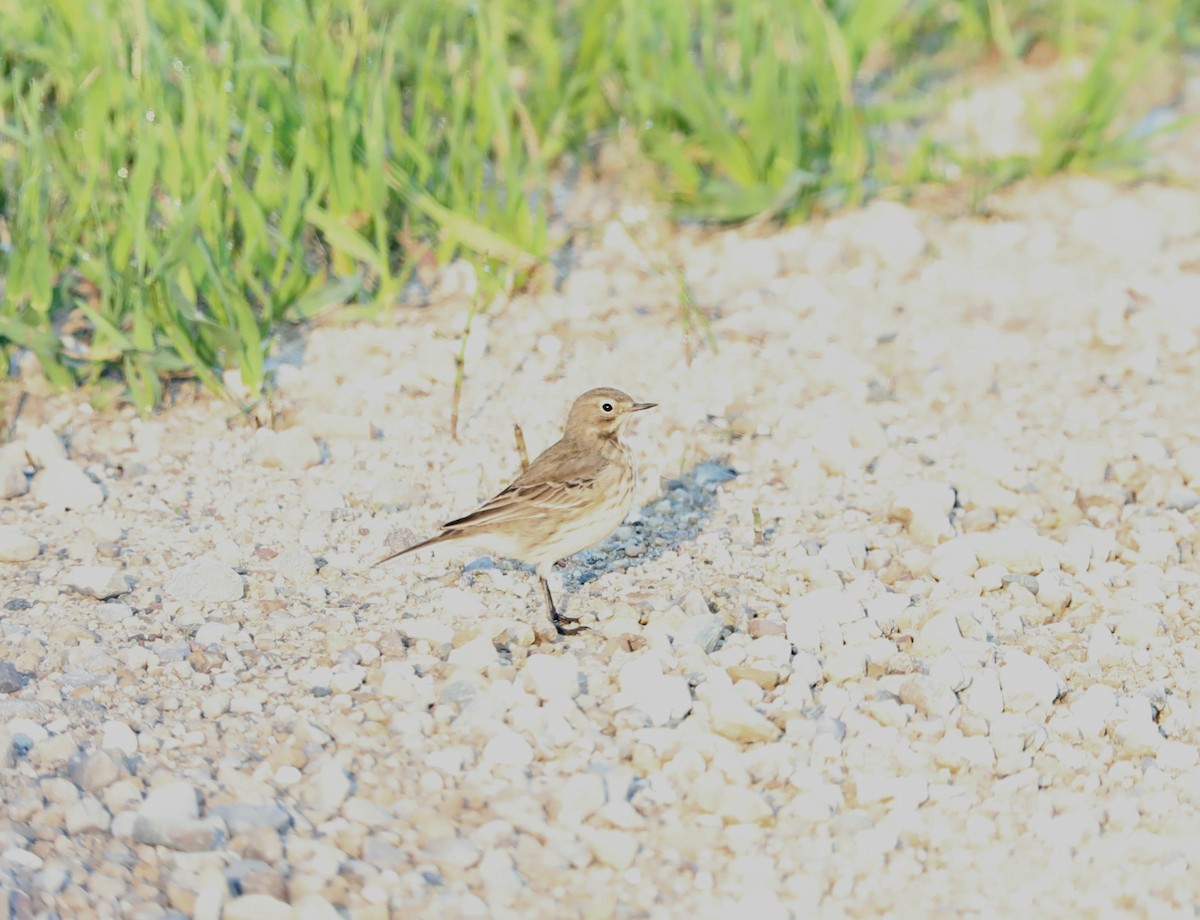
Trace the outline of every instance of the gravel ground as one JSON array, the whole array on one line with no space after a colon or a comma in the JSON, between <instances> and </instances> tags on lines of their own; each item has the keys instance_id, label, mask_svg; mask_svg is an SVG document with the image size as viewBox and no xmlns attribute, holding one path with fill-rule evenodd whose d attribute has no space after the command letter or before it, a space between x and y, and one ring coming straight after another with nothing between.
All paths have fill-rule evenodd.
<instances>
[{"instance_id":1,"label":"gravel ground","mask_svg":"<svg viewBox=\"0 0 1200 920\"><path fill-rule=\"evenodd\" d=\"M36 392L25 402L0 466L0 917L476 917L1191 916L1200 897L1200 579L1196 535L1200 517L1200 194L1188 185L1126 187L1067 177L1002 193L987 220L883 203L779 233L666 231L635 206L613 211L605 187L583 188L569 207L583 234L560 289L526 296L474 326L458 444L447 433L453 361L472 278L460 268L446 272L423 309L398 311L390 325L320 328L283 350L276 375L278 430L253 430L218 400L189 399L147 420ZM641 464L637 509L611 539L561 570L567 610L593 626L581 636L549 640L534 577L516 564L443 549L369 568L378 556L493 493L519 471L511 426L520 423L532 453L556 439L570 399L592 385L614 385L661 407L640 419L631 439ZM678 264L719 340L716 353L694 334L687 363L676 279L659 269L662 259ZM1200 164L1200 128L1170 136L1164 156Z\"/></svg>"}]
</instances>

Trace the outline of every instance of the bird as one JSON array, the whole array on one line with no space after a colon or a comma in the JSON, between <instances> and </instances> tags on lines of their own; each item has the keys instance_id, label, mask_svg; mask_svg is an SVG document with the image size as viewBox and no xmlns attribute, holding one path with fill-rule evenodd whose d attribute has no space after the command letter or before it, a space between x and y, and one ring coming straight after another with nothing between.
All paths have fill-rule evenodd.
<instances>
[{"instance_id":1,"label":"bird","mask_svg":"<svg viewBox=\"0 0 1200 920\"><path fill-rule=\"evenodd\" d=\"M638 402L617 388L603 387L587 390L572 403L561 439L540 454L515 481L471 513L442 524L440 533L380 558L374 565L438 544L453 542L476 545L495 554L534 565L550 619L559 635L572 635L587 628L559 614L547 579L555 563L600 542L623 522L632 504L637 469L632 451L620 436L635 414L656 407L656 403Z\"/></svg>"}]
</instances>

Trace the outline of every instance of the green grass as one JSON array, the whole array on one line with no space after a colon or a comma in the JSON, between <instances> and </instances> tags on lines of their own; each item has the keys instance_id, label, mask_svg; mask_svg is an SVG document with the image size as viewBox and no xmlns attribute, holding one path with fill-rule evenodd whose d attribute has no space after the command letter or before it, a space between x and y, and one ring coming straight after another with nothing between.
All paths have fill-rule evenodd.
<instances>
[{"instance_id":1,"label":"green grass","mask_svg":"<svg viewBox=\"0 0 1200 920\"><path fill-rule=\"evenodd\" d=\"M595 139L627 134L654 168L656 188L679 217L721 221L792 219L857 202L880 190L937 178L931 145L921 145L898 171L876 149L876 127L913 117L939 69L1018 59L1039 43L1091 57L1089 73L1039 120L1040 154L1020 162L971 164L994 180L1138 162L1141 142L1128 132L1131 91L1150 60L1160 61L1200 38L1195 0L877 0L495 0L471 4L449 0L137 0L0 0L0 348L32 350L50 381L63 387L117 374L139 408L154 406L170 376L191 375L221 393L223 371L236 367L248 392L261 392L274 330L354 301L368 312L396 305L419 258L467 256L487 266L496 288L518 286L560 243L549 235L549 188L565 157L586 157Z\"/></svg>"}]
</instances>

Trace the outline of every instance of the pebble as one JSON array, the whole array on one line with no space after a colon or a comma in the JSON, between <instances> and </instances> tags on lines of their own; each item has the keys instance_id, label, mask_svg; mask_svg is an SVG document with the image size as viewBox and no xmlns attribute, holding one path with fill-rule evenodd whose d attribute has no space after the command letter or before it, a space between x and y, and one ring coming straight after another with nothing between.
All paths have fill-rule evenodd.
<instances>
[{"instance_id":1,"label":"pebble","mask_svg":"<svg viewBox=\"0 0 1200 920\"><path fill-rule=\"evenodd\" d=\"M336 760L327 757L323 764L312 778L311 795L312 804L320 813L329 814L337 812L343 803L353 790L353 780Z\"/></svg>"},{"instance_id":2,"label":"pebble","mask_svg":"<svg viewBox=\"0 0 1200 920\"><path fill-rule=\"evenodd\" d=\"M223 820L230 834L236 836L259 828L266 827L278 831L283 831L291 825L292 819L286 808L276 802L253 804L240 803L215 806L209 810L211 814Z\"/></svg>"},{"instance_id":3,"label":"pebble","mask_svg":"<svg viewBox=\"0 0 1200 920\"><path fill-rule=\"evenodd\" d=\"M120 569L110 566L92 565L74 566L64 576L65 585L74 592L102 600L106 600L126 593L131 589Z\"/></svg>"},{"instance_id":4,"label":"pebble","mask_svg":"<svg viewBox=\"0 0 1200 920\"><path fill-rule=\"evenodd\" d=\"M254 459L263 466L293 472L303 471L321 463L321 450L313 438L303 427L294 427L277 432L264 428L255 432Z\"/></svg>"},{"instance_id":5,"label":"pebble","mask_svg":"<svg viewBox=\"0 0 1200 920\"><path fill-rule=\"evenodd\" d=\"M223 843L224 836L218 823L205 820L174 820L138 813L133 820L131 835L134 842L154 846L160 846L180 852L201 852L215 850Z\"/></svg>"},{"instance_id":6,"label":"pebble","mask_svg":"<svg viewBox=\"0 0 1200 920\"><path fill-rule=\"evenodd\" d=\"M1080 733L1085 738L1099 737L1104 731L1108 721L1117 710L1117 694L1112 688L1099 684L1092 684L1070 703L1069 710Z\"/></svg>"},{"instance_id":7,"label":"pebble","mask_svg":"<svg viewBox=\"0 0 1200 920\"><path fill-rule=\"evenodd\" d=\"M619 697L614 702L614 708L635 707L645 714L654 725L664 725L671 721L682 718L691 710L693 703L691 692L687 680L681 676L664 674L660 660L653 654L642 654L622 666L618 674Z\"/></svg>"},{"instance_id":8,"label":"pebble","mask_svg":"<svg viewBox=\"0 0 1200 920\"><path fill-rule=\"evenodd\" d=\"M913 540L922 544L934 546L955 536L955 530L948 517L955 506L956 496L954 488L948 483L920 481L902 486L893 493L888 510L889 519L901 522Z\"/></svg>"},{"instance_id":9,"label":"pebble","mask_svg":"<svg viewBox=\"0 0 1200 920\"><path fill-rule=\"evenodd\" d=\"M317 572L315 559L311 552L303 546L292 545L273 560L272 564L275 572L286 580L295 583L309 581Z\"/></svg>"},{"instance_id":10,"label":"pebble","mask_svg":"<svg viewBox=\"0 0 1200 920\"><path fill-rule=\"evenodd\" d=\"M482 755L485 762L505 766L521 767L530 764L533 758L533 748L526 740L513 730L501 727L483 748Z\"/></svg>"},{"instance_id":11,"label":"pebble","mask_svg":"<svg viewBox=\"0 0 1200 920\"><path fill-rule=\"evenodd\" d=\"M19 497L28 493L30 487L28 478L25 473L26 459L24 448L17 444L0 445L0 500L6 500Z\"/></svg>"},{"instance_id":12,"label":"pebble","mask_svg":"<svg viewBox=\"0 0 1200 920\"><path fill-rule=\"evenodd\" d=\"M8 661L0 661L0 693L10 694L20 691L26 684L31 676L17 669L15 665Z\"/></svg>"},{"instance_id":13,"label":"pebble","mask_svg":"<svg viewBox=\"0 0 1200 920\"><path fill-rule=\"evenodd\" d=\"M245 586L242 576L232 568L211 558L202 558L172 571L164 587L166 594L176 600L209 603L226 603L239 600L245 595Z\"/></svg>"},{"instance_id":14,"label":"pebble","mask_svg":"<svg viewBox=\"0 0 1200 920\"><path fill-rule=\"evenodd\" d=\"M677 648L694 647L706 653L711 653L718 644L725 626L724 620L719 616L707 612L702 615L688 617L676 631L672 640Z\"/></svg>"},{"instance_id":15,"label":"pebble","mask_svg":"<svg viewBox=\"0 0 1200 920\"><path fill-rule=\"evenodd\" d=\"M70 776L82 791L89 793L100 791L117 781L121 773L121 767L117 756L107 751L100 751L76 757L70 765Z\"/></svg>"},{"instance_id":16,"label":"pebble","mask_svg":"<svg viewBox=\"0 0 1200 920\"><path fill-rule=\"evenodd\" d=\"M137 736L129 726L124 723L116 721L109 721L104 724L100 747L104 750L115 750L130 756L136 755L138 750Z\"/></svg>"},{"instance_id":17,"label":"pebble","mask_svg":"<svg viewBox=\"0 0 1200 920\"><path fill-rule=\"evenodd\" d=\"M950 581L972 575L979 567L979 561L968 537L956 537L936 547L931 555L929 570L932 575L940 581Z\"/></svg>"},{"instance_id":18,"label":"pebble","mask_svg":"<svg viewBox=\"0 0 1200 920\"><path fill-rule=\"evenodd\" d=\"M709 718L712 731L733 741L748 743L772 741L782 735L782 729L741 699L731 687L709 700Z\"/></svg>"},{"instance_id":19,"label":"pebble","mask_svg":"<svg viewBox=\"0 0 1200 920\"><path fill-rule=\"evenodd\" d=\"M34 476L30 494L33 499L43 506L74 511L86 510L97 507L104 502L105 494L102 488L81 469L68 459L53 459Z\"/></svg>"},{"instance_id":20,"label":"pebble","mask_svg":"<svg viewBox=\"0 0 1200 920\"><path fill-rule=\"evenodd\" d=\"M287 903L274 897L263 894L247 894L225 902L221 920L297 920L298 915L297 910Z\"/></svg>"},{"instance_id":21,"label":"pebble","mask_svg":"<svg viewBox=\"0 0 1200 920\"><path fill-rule=\"evenodd\" d=\"M572 655L560 655L538 654L529 656L521 671L522 680L539 699L545 702L575 699L581 692L581 675L576 658Z\"/></svg>"},{"instance_id":22,"label":"pebble","mask_svg":"<svg viewBox=\"0 0 1200 920\"><path fill-rule=\"evenodd\" d=\"M38 541L12 525L1 525L0 530L0 562L17 563L27 562L37 557L41 551Z\"/></svg>"},{"instance_id":23,"label":"pebble","mask_svg":"<svg viewBox=\"0 0 1200 920\"><path fill-rule=\"evenodd\" d=\"M1005 709L1011 712L1026 712L1039 706L1049 705L1065 692L1066 685L1055 671L1040 658L1014 649L1006 649L999 671L999 680L1004 700Z\"/></svg>"}]
</instances>

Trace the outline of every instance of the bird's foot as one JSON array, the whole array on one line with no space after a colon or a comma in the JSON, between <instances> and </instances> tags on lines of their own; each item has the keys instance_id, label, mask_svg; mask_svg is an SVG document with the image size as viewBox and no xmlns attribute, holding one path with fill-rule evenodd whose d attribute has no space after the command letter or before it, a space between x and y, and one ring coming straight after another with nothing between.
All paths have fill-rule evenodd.
<instances>
[{"instance_id":1,"label":"bird's foot","mask_svg":"<svg viewBox=\"0 0 1200 920\"><path fill-rule=\"evenodd\" d=\"M579 617L564 617L556 612L552 619L553 624L558 634L564 636L571 636L586 631L591 630L589 626L579 623Z\"/></svg>"}]
</instances>

